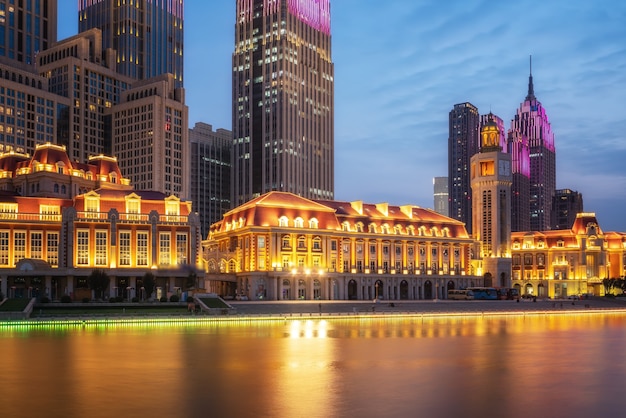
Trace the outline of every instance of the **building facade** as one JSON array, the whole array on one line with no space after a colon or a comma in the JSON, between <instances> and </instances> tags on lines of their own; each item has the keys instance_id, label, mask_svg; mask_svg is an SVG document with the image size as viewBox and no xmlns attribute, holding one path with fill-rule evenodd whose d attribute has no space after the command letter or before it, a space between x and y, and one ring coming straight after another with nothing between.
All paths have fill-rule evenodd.
<instances>
[{"instance_id":1,"label":"building facade","mask_svg":"<svg viewBox=\"0 0 626 418\"><path fill-rule=\"evenodd\" d=\"M473 229L472 220L472 194L470 176L470 158L478 152L479 142L479 126L480 120L478 109L470 103L455 104L449 115L448 162L449 217L465 223L468 233L472 233Z\"/></svg>"},{"instance_id":2,"label":"building facade","mask_svg":"<svg viewBox=\"0 0 626 418\"><path fill-rule=\"evenodd\" d=\"M448 212L449 208L448 201L449 201L448 184L448 177L436 177L433 179L434 191L434 210L438 213L445 216L449 216Z\"/></svg>"},{"instance_id":3,"label":"building facade","mask_svg":"<svg viewBox=\"0 0 626 418\"><path fill-rule=\"evenodd\" d=\"M514 136L527 137L529 150L529 198L530 210L529 217L530 226L529 230L536 231L545 231L550 229L553 197L556 189L556 163L554 135L545 110L534 94L534 87L531 67L528 86L528 93L524 101L520 106L511 124L511 131L517 132Z\"/></svg>"},{"instance_id":4,"label":"building facade","mask_svg":"<svg viewBox=\"0 0 626 418\"><path fill-rule=\"evenodd\" d=\"M576 219L577 214L584 212L583 203L583 197L581 193L567 189L560 189L555 191L555 194L553 199L551 221L552 222L551 229L556 230L561 230L570 229Z\"/></svg>"},{"instance_id":5,"label":"building facade","mask_svg":"<svg viewBox=\"0 0 626 418\"><path fill-rule=\"evenodd\" d=\"M95 28L101 29L105 49L111 49L115 51L116 72L136 80L143 80L169 73L173 75L176 88L183 87L184 0L159 0L131 1L96 0L79 0L79 33Z\"/></svg>"},{"instance_id":6,"label":"building facade","mask_svg":"<svg viewBox=\"0 0 626 418\"><path fill-rule=\"evenodd\" d=\"M198 122L189 131L191 170L190 186L191 190L191 200L193 204L193 210L199 214L201 224L202 236L206 238L211 225L220 220L231 208L232 199L230 193L232 131L220 128L214 131L211 125Z\"/></svg>"},{"instance_id":7,"label":"building facade","mask_svg":"<svg viewBox=\"0 0 626 418\"><path fill-rule=\"evenodd\" d=\"M509 130L507 137L507 152L511 154L512 166L512 182L511 205L511 229L513 232L530 230L530 160L528 138L518 130Z\"/></svg>"},{"instance_id":8,"label":"building facade","mask_svg":"<svg viewBox=\"0 0 626 418\"><path fill-rule=\"evenodd\" d=\"M29 65L34 65L36 56L40 51L44 51L57 40L57 13L58 7L56 1L42 0L21 1L9 0L0 0L0 62L8 60Z\"/></svg>"},{"instance_id":9,"label":"building facade","mask_svg":"<svg viewBox=\"0 0 626 418\"><path fill-rule=\"evenodd\" d=\"M512 183L511 162L511 155L502 151L503 136L501 130L503 125L498 123L490 113L481 126L481 146L479 152L471 157L471 183L473 198L473 218L474 236L479 244L479 257L483 261L482 269L485 279L485 286L511 287L511 187Z\"/></svg>"},{"instance_id":10,"label":"building facade","mask_svg":"<svg viewBox=\"0 0 626 418\"><path fill-rule=\"evenodd\" d=\"M475 275L475 265L470 257L475 241L468 235L463 223L415 206L393 206L386 203L376 204L306 199L286 192L270 192L227 213L222 220L212 226L208 237L203 243L206 278L205 288L226 297L239 297L254 300L364 300L441 299L447 297L447 290L483 285L483 278ZM228 289L234 293L224 294Z\"/></svg>"},{"instance_id":11,"label":"building facade","mask_svg":"<svg viewBox=\"0 0 626 418\"><path fill-rule=\"evenodd\" d=\"M165 74L151 79L136 82L122 95L118 104L106 110L105 115L110 116L112 148L114 154L118 159L121 170L131 181L137 189L158 191L168 195L172 194L184 200L189 199L190 166L189 168L188 108L185 104L184 88L177 88L173 74Z\"/></svg>"},{"instance_id":12,"label":"building facade","mask_svg":"<svg viewBox=\"0 0 626 418\"><path fill-rule=\"evenodd\" d=\"M334 195L334 68L331 52L330 0L238 0L236 8L235 49L233 56L233 160L232 181L234 205L240 205L267 192L275 190L291 192L311 199L332 199Z\"/></svg>"},{"instance_id":13,"label":"building facade","mask_svg":"<svg viewBox=\"0 0 626 418\"><path fill-rule=\"evenodd\" d=\"M184 289L190 277L202 277L200 251L201 238L198 218L191 210L191 204L158 192L134 191L128 180L122 176L115 158L103 156L92 157L88 163L76 163L70 160L64 148L57 145L45 144L38 147L32 157L12 152L0 154L0 292L9 297L46 297L57 301L65 294L76 300L94 297L86 280L94 269L104 270L110 278L107 296L136 297L147 298L151 295L141 294L141 280L146 273L153 273L157 288L155 296L168 296Z\"/></svg>"},{"instance_id":14,"label":"building facade","mask_svg":"<svg viewBox=\"0 0 626 418\"><path fill-rule=\"evenodd\" d=\"M570 229L539 232L512 232L512 263L513 285L519 289L521 293L535 295L539 297L562 298L574 295L591 294L598 296L604 295L605 290L602 283L604 279L624 277L626 273L626 233L603 232L594 213L579 213Z\"/></svg>"}]
</instances>

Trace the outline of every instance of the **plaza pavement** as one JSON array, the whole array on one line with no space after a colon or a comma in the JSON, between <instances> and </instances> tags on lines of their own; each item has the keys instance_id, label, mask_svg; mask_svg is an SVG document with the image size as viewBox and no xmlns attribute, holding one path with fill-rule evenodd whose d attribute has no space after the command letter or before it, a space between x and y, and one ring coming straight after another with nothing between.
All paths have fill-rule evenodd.
<instances>
[{"instance_id":1,"label":"plaza pavement","mask_svg":"<svg viewBox=\"0 0 626 418\"><path fill-rule=\"evenodd\" d=\"M488 313L538 312L608 310L626 310L626 302L625 298L608 299L603 297L592 297L584 300L556 299L558 300L545 299L512 301L504 300L485 301L481 300L464 301L454 300L402 301L315 301L227 301L236 311L235 315L305 315L322 314L326 315L339 314L343 315L352 314L392 314L431 313L435 314L454 313L471 313L475 314Z\"/></svg>"}]
</instances>

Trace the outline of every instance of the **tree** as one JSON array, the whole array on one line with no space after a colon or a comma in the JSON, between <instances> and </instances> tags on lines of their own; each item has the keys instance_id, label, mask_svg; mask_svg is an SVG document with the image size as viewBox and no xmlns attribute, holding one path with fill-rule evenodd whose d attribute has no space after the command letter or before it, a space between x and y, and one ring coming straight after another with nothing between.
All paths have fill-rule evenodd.
<instances>
[{"instance_id":1,"label":"tree","mask_svg":"<svg viewBox=\"0 0 626 418\"><path fill-rule=\"evenodd\" d=\"M92 272L88 278L88 284L90 289L94 291L96 298L102 298L104 291L108 288L110 280L108 274L103 270L97 269L92 271Z\"/></svg>"},{"instance_id":2,"label":"tree","mask_svg":"<svg viewBox=\"0 0 626 418\"><path fill-rule=\"evenodd\" d=\"M156 282L154 275L150 272L147 272L143 277L142 281L146 296L149 299L154 291Z\"/></svg>"}]
</instances>

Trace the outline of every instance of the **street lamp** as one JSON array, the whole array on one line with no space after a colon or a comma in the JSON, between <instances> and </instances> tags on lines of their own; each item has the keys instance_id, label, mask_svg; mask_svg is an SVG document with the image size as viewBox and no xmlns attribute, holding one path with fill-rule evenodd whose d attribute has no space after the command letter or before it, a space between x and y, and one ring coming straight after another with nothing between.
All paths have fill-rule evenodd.
<instances>
[{"instance_id":1,"label":"street lamp","mask_svg":"<svg viewBox=\"0 0 626 418\"><path fill-rule=\"evenodd\" d=\"M378 289L379 285L378 280L375 284L375 301L378 301Z\"/></svg>"}]
</instances>

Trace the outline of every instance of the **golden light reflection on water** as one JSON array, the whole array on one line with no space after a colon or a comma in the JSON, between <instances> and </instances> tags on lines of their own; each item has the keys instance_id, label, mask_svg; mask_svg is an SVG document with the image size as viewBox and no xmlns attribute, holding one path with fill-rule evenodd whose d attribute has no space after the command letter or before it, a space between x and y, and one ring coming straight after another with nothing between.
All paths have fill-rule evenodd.
<instances>
[{"instance_id":1,"label":"golden light reflection on water","mask_svg":"<svg viewBox=\"0 0 626 418\"><path fill-rule=\"evenodd\" d=\"M504 404L535 403L556 418L563 416L554 405L570 404L576 406L569 417L598 416L598 405L608 409L623 401L608 389L626 380L626 353L615 348L626 345L626 314L605 314L403 317L279 319L258 321L218 321L174 323L73 325L30 328L0 327L0 368L3 377L0 398L3 416L25 416L23 405L28 405L28 416L103 417L111 415L165 417L179 416L294 417L343 417L414 416L418 410L421 416L492 416L484 401L486 392ZM514 408L503 417L529 416ZM451 393L462 404L444 402Z\"/></svg>"}]
</instances>

